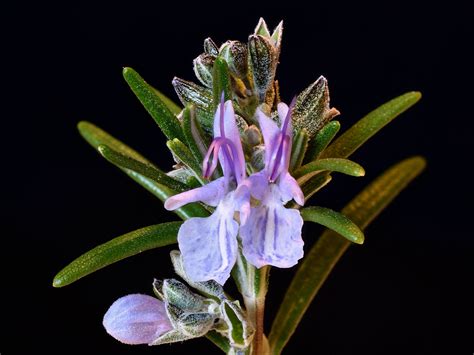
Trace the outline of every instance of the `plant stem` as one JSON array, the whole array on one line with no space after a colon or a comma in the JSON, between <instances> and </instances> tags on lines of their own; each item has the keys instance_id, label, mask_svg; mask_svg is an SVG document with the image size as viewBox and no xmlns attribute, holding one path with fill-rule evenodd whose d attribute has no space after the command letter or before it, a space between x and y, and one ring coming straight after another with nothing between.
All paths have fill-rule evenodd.
<instances>
[{"instance_id":1,"label":"plant stem","mask_svg":"<svg viewBox=\"0 0 474 355\"><path fill-rule=\"evenodd\" d=\"M267 293L269 268L268 266L258 269L247 263L247 281L248 291L247 295L244 295L244 300L250 321L251 321L255 329L255 333L251 347L251 355L259 355L268 354L268 347L264 333L264 318L265 298Z\"/></svg>"}]
</instances>

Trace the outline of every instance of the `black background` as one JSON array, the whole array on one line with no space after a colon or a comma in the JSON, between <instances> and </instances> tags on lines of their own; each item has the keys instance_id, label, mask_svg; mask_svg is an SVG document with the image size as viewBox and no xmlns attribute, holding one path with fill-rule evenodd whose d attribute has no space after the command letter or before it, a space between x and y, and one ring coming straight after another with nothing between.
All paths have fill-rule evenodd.
<instances>
[{"instance_id":1,"label":"black background","mask_svg":"<svg viewBox=\"0 0 474 355\"><path fill-rule=\"evenodd\" d=\"M63 289L52 289L53 275L81 253L120 234L145 226L178 218L163 209L160 202L98 156L78 135L75 124L84 119L94 122L167 169L173 164L161 133L120 76L123 65L135 68L147 81L175 99L170 80L176 75L193 81L192 59L202 52L202 41L209 35L219 44L228 39L245 40L262 15L272 28L282 19L286 22L278 75L283 97L287 101L322 74L329 79L332 104L343 113L339 118L344 130L374 107L409 90L421 90L424 99L386 128L352 157L368 171L365 178L338 177L313 200L316 204L338 209L373 178L394 162L417 153L427 157L428 169L367 229L365 245L352 247L338 264L287 347L287 354L470 354L474 351L473 282L474 237L472 231L471 173L472 133L472 70L473 16L468 6L453 1L439 5L415 3L355 4L328 2L275 4L226 2L161 3L157 1L144 4L80 5L25 4L2 11L2 91L3 194L2 202L1 317L0 354L75 353L87 354L206 353L218 350L204 339L158 348L132 347L120 344L106 334L101 325L102 316L114 299L131 292L151 293L151 279L173 277L168 258L169 248L148 252L109 267ZM267 331L294 270L273 270L267 305ZM305 242L310 247L321 228L305 226Z\"/></svg>"}]
</instances>

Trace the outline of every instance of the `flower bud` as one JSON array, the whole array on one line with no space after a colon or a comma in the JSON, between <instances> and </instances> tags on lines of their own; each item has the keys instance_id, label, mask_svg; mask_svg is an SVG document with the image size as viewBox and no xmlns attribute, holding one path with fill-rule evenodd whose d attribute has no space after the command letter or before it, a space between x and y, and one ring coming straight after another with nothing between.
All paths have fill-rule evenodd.
<instances>
[{"instance_id":1,"label":"flower bud","mask_svg":"<svg viewBox=\"0 0 474 355\"><path fill-rule=\"evenodd\" d=\"M214 112L212 91L209 88L203 87L192 82L175 77L172 81L172 84L181 102L185 106L191 104L195 106L196 110L196 117L202 128L207 132L212 133L212 129Z\"/></svg>"},{"instance_id":2,"label":"flower bud","mask_svg":"<svg viewBox=\"0 0 474 355\"><path fill-rule=\"evenodd\" d=\"M172 325L167 315L165 308L165 304L156 298L147 295L137 294L131 294L118 299L110 307L104 316L103 321L103 325L108 333L113 337L122 342L128 344L148 344L152 342L163 334L173 329Z\"/></svg>"},{"instance_id":3,"label":"flower bud","mask_svg":"<svg viewBox=\"0 0 474 355\"><path fill-rule=\"evenodd\" d=\"M218 47L210 37L209 37L204 40L204 53L216 56L218 55Z\"/></svg>"},{"instance_id":4,"label":"flower bud","mask_svg":"<svg viewBox=\"0 0 474 355\"><path fill-rule=\"evenodd\" d=\"M250 161L252 167L257 171L259 171L265 168L265 148L263 144L261 144L253 148Z\"/></svg>"},{"instance_id":5,"label":"flower bud","mask_svg":"<svg viewBox=\"0 0 474 355\"><path fill-rule=\"evenodd\" d=\"M202 54L194 59L193 63L194 67L194 71L196 76L201 82L201 83L210 88L212 87L213 71L213 65L216 57L212 55L206 54Z\"/></svg>"},{"instance_id":6,"label":"flower bud","mask_svg":"<svg viewBox=\"0 0 474 355\"><path fill-rule=\"evenodd\" d=\"M189 311L202 311L205 307L204 298L198 295L193 293L182 283L176 280L172 279L164 279L162 286L162 292L165 300L170 304L177 307L182 310Z\"/></svg>"},{"instance_id":7,"label":"flower bud","mask_svg":"<svg viewBox=\"0 0 474 355\"><path fill-rule=\"evenodd\" d=\"M262 143L262 136L260 131L257 127L256 125L250 125L244 132L244 141L247 146L252 147L253 147Z\"/></svg>"},{"instance_id":8,"label":"flower bud","mask_svg":"<svg viewBox=\"0 0 474 355\"><path fill-rule=\"evenodd\" d=\"M181 333L191 338L194 337L200 337L204 335L212 329L217 315L203 312L201 313L197 313L185 314L179 319L178 324L178 328Z\"/></svg>"},{"instance_id":9,"label":"flower bud","mask_svg":"<svg viewBox=\"0 0 474 355\"><path fill-rule=\"evenodd\" d=\"M266 37L270 37L270 33L267 25L264 19L261 17L254 31L254 34L259 35L265 36Z\"/></svg>"},{"instance_id":10,"label":"flower bud","mask_svg":"<svg viewBox=\"0 0 474 355\"><path fill-rule=\"evenodd\" d=\"M297 129L306 129L310 137L314 136L327 122L339 114L339 112L335 109L330 109L329 102L329 91L327 81L322 75L321 77L304 90L297 98L293 113L294 127Z\"/></svg>"},{"instance_id":11,"label":"flower bud","mask_svg":"<svg viewBox=\"0 0 474 355\"><path fill-rule=\"evenodd\" d=\"M277 64L276 51L269 39L259 35L252 35L249 37L248 48L250 58L250 62L254 85L256 91L259 96L260 102L264 101L266 93L273 83Z\"/></svg>"},{"instance_id":12,"label":"flower bud","mask_svg":"<svg viewBox=\"0 0 474 355\"><path fill-rule=\"evenodd\" d=\"M248 71L248 52L247 48L245 44L239 41L228 41L222 45L220 49L220 54L226 61L229 67L230 72L236 77L242 79L246 78Z\"/></svg>"}]
</instances>

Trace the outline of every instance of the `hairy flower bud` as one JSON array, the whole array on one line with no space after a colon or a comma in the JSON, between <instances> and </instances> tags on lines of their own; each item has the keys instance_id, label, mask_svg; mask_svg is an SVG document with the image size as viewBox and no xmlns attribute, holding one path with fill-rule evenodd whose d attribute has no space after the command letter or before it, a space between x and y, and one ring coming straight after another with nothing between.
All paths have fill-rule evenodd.
<instances>
[{"instance_id":1,"label":"hairy flower bud","mask_svg":"<svg viewBox=\"0 0 474 355\"><path fill-rule=\"evenodd\" d=\"M267 90L272 86L275 74L277 63L277 54L275 49L269 39L259 35L249 35L248 49L250 57L250 62L254 85L256 91L259 97L260 102L264 101Z\"/></svg>"},{"instance_id":2,"label":"hairy flower bud","mask_svg":"<svg viewBox=\"0 0 474 355\"><path fill-rule=\"evenodd\" d=\"M339 111L334 108L330 109L329 102L329 92L327 80L322 76L321 76L301 93L297 98L293 114L293 124L296 129L306 129L310 137L314 136L326 123L339 114Z\"/></svg>"},{"instance_id":3,"label":"hairy flower bud","mask_svg":"<svg viewBox=\"0 0 474 355\"><path fill-rule=\"evenodd\" d=\"M204 40L204 53L216 56L218 55L218 47L210 37L209 37Z\"/></svg>"},{"instance_id":4,"label":"hairy flower bud","mask_svg":"<svg viewBox=\"0 0 474 355\"><path fill-rule=\"evenodd\" d=\"M228 41L222 45L220 49L220 54L226 61L229 67L230 72L236 77L240 79L246 78L248 71L248 53L247 46L243 43L239 41Z\"/></svg>"},{"instance_id":5,"label":"hairy flower bud","mask_svg":"<svg viewBox=\"0 0 474 355\"><path fill-rule=\"evenodd\" d=\"M185 105L191 104L195 106L196 110L196 116L199 123L201 124L202 128L208 132L212 132L213 102L212 91L208 88L196 84L176 77L172 80L172 84L182 104Z\"/></svg>"},{"instance_id":6,"label":"hairy flower bud","mask_svg":"<svg viewBox=\"0 0 474 355\"><path fill-rule=\"evenodd\" d=\"M213 71L213 65L216 57L212 55L208 54L202 54L194 59L193 63L194 67L194 71L196 76L201 82L201 83L210 88L212 87Z\"/></svg>"},{"instance_id":7,"label":"hairy flower bud","mask_svg":"<svg viewBox=\"0 0 474 355\"><path fill-rule=\"evenodd\" d=\"M258 145L261 144L262 140L262 136L260 130L255 125L251 125L245 129L243 138L245 142L245 144L249 146L249 147L253 147Z\"/></svg>"}]
</instances>

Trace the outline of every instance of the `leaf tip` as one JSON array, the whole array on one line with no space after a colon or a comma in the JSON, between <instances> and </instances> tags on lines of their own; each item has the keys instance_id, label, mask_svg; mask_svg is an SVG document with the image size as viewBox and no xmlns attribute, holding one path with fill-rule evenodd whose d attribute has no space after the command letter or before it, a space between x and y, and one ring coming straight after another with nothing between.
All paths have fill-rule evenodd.
<instances>
[{"instance_id":1,"label":"leaf tip","mask_svg":"<svg viewBox=\"0 0 474 355\"><path fill-rule=\"evenodd\" d=\"M360 232L354 235L352 241L356 244L363 245L365 241L365 237L362 231L360 231Z\"/></svg>"},{"instance_id":2,"label":"leaf tip","mask_svg":"<svg viewBox=\"0 0 474 355\"><path fill-rule=\"evenodd\" d=\"M57 274L54 278L52 284L53 287L56 288L60 288L66 285L60 275L61 274Z\"/></svg>"},{"instance_id":3,"label":"leaf tip","mask_svg":"<svg viewBox=\"0 0 474 355\"><path fill-rule=\"evenodd\" d=\"M134 72L134 70L132 68L128 67L123 67L122 72L123 76L125 77L129 74Z\"/></svg>"},{"instance_id":4,"label":"leaf tip","mask_svg":"<svg viewBox=\"0 0 474 355\"><path fill-rule=\"evenodd\" d=\"M417 155L410 158L417 166L418 166L422 169L424 169L425 168L427 164L427 160L423 156Z\"/></svg>"},{"instance_id":5,"label":"leaf tip","mask_svg":"<svg viewBox=\"0 0 474 355\"><path fill-rule=\"evenodd\" d=\"M361 166L359 170L358 171L357 177L361 177L365 176L366 172L365 169Z\"/></svg>"},{"instance_id":6,"label":"leaf tip","mask_svg":"<svg viewBox=\"0 0 474 355\"><path fill-rule=\"evenodd\" d=\"M87 121L79 121L77 124L77 129L81 132L88 128L89 126L90 128L91 123Z\"/></svg>"}]
</instances>

